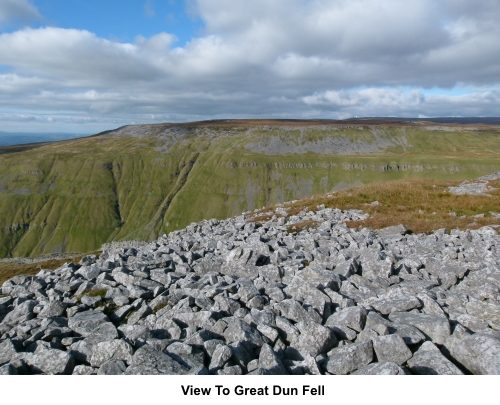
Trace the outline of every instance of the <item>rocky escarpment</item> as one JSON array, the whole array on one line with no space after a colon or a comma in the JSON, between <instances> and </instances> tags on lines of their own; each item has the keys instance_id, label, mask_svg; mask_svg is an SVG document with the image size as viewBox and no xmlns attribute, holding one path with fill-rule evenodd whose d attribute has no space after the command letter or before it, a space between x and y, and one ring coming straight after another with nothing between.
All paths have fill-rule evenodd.
<instances>
[{"instance_id":1,"label":"rocky escarpment","mask_svg":"<svg viewBox=\"0 0 500 405\"><path fill-rule=\"evenodd\" d=\"M111 246L98 257L86 256L79 265L67 264L53 271L42 270L35 276L17 276L2 285L0 302L0 374L390 374L500 374L500 237L493 229L485 227L475 231L440 230L428 235L411 235L402 225L377 231L349 229L342 222L365 217L361 211L341 211L319 207L318 211L288 216L279 207L271 220L257 225L244 216L222 221L203 221L142 246ZM293 223L300 230L299 223L317 223L317 228L293 233Z\"/></svg>"}]
</instances>

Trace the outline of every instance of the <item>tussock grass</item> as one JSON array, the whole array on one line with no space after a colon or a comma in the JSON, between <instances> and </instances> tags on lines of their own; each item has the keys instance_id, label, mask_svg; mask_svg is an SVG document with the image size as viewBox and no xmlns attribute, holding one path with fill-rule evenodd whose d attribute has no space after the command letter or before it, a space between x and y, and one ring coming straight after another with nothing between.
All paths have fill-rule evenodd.
<instances>
[{"instance_id":1,"label":"tussock grass","mask_svg":"<svg viewBox=\"0 0 500 405\"><path fill-rule=\"evenodd\" d=\"M362 221L351 221L346 224L352 227L368 227L377 229L400 224L405 224L414 233L429 232L443 228L475 229L488 225L500 225L500 218L493 217L490 212L500 213L500 180L489 182L489 185L498 189L489 192L490 196L456 195L449 193L448 187L459 185L458 181L427 180L402 180L374 183L353 188L336 193L308 198L289 204L283 205L289 215L294 215L302 211L317 211L317 205L323 205L327 208L352 209L360 209L370 214L370 218ZM278 208L275 206L259 210L251 221L259 221L263 219L273 217L270 211ZM370 205L377 200L381 205ZM475 215L485 215L481 218L474 218Z\"/></svg>"}]
</instances>

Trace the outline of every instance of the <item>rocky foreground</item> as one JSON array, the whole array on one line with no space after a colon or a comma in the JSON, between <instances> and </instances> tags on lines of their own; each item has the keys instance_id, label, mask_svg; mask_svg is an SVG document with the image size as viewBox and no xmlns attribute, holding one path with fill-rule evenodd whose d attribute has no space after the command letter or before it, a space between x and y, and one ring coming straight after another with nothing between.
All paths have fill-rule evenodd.
<instances>
[{"instance_id":1,"label":"rocky foreground","mask_svg":"<svg viewBox=\"0 0 500 405\"><path fill-rule=\"evenodd\" d=\"M342 221L365 218L361 211L341 211L319 207L318 211L289 216L279 207L272 219L258 226L244 216L222 221L203 221L144 245L118 244L105 250L100 257L88 256L77 265L67 264L53 271L42 270L35 276L17 276L3 284L0 293L0 374L320 374L500 374L500 236L491 228L485 227L476 231L440 230L432 234L409 235L403 226L387 228L379 231L349 229ZM317 229L291 234L292 225L307 220L319 222Z\"/></svg>"}]
</instances>

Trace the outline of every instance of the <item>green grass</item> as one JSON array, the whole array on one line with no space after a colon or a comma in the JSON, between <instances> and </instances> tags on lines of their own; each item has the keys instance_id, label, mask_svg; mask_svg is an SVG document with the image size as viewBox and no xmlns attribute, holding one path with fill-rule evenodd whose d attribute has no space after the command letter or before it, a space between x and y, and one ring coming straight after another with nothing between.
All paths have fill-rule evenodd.
<instances>
[{"instance_id":1,"label":"green grass","mask_svg":"<svg viewBox=\"0 0 500 405\"><path fill-rule=\"evenodd\" d=\"M153 136L143 138L105 135L22 148L0 148L0 257L20 257L67 251L86 252L98 249L103 243L115 240L151 240L164 233L187 226L192 222L210 218L227 218L245 211L305 197L324 194L336 188L399 180L435 179L445 181L469 179L500 170L500 129L484 127L472 131L459 126L451 126L449 131L426 130L423 126L398 126L392 125L335 127L326 130L314 127L304 130L283 131L279 126L288 125L281 122L267 130L251 129L252 122L242 122L239 126L215 123L206 125L184 124L179 126L191 131L176 144L170 145L167 152L160 151L164 141L155 137L165 126L150 126ZM374 130L379 138L394 144L378 154L360 155L316 154L312 153L273 155L253 152L244 145L278 139L295 145L335 138L373 144L376 140Z\"/></svg>"},{"instance_id":2,"label":"green grass","mask_svg":"<svg viewBox=\"0 0 500 405\"><path fill-rule=\"evenodd\" d=\"M167 303L162 303L157 306L153 311L153 314L156 314L157 313L162 309L168 306L169 305L168 301Z\"/></svg>"},{"instance_id":3,"label":"green grass","mask_svg":"<svg viewBox=\"0 0 500 405\"><path fill-rule=\"evenodd\" d=\"M105 289L93 289L89 291L88 291L81 296L85 295L91 297L100 297L104 300L107 293L107 290Z\"/></svg>"}]
</instances>

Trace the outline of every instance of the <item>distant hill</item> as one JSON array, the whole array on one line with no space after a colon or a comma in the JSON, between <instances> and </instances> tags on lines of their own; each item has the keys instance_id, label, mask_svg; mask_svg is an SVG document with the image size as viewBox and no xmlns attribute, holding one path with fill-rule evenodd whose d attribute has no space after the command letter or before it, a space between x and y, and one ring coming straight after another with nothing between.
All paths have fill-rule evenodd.
<instances>
[{"instance_id":1,"label":"distant hill","mask_svg":"<svg viewBox=\"0 0 500 405\"><path fill-rule=\"evenodd\" d=\"M369 117L359 118L357 117L346 120L352 122L352 121L361 122L368 120L390 121L411 122L427 122L447 124L451 124L472 125L476 124L481 125L500 125L500 117L445 117L423 118L406 118L384 117Z\"/></svg>"},{"instance_id":2,"label":"distant hill","mask_svg":"<svg viewBox=\"0 0 500 405\"><path fill-rule=\"evenodd\" d=\"M442 117L440 118L428 118L416 119L416 121L423 121L440 123L453 124L468 124L473 125L477 124L482 125L500 125L500 117Z\"/></svg>"},{"instance_id":3,"label":"distant hill","mask_svg":"<svg viewBox=\"0 0 500 405\"><path fill-rule=\"evenodd\" d=\"M313 124L341 124L358 122L365 125L370 122L378 125L382 123L394 123L401 124L415 122L428 122L448 124L459 124L464 125L468 124L491 125L500 125L500 117L448 117L426 118L407 118L385 117L366 117L360 118L356 117L345 120L313 120L307 121ZM0 146L22 145L25 144L50 142L80 138L92 135L91 134L57 133L38 133L16 132L8 132L0 131ZM279 123L291 125L303 122L303 120L285 119L279 120L221 120L203 121L203 125L222 125L225 123L237 123L241 121L254 122L273 122L273 125Z\"/></svg>"},{"instance_id":4,"label":"distant hill","mask_svg":"<svg viewBox=\"0 0 500 405\"><path fill-rule=\"evenodd\" d=\"M474 178L500 170L500 126L441 124L395 119L360 119L344 121L318 120L310 121L288 120L224 120L177 124L131 125L93 136L59 142L0 147L0 256L34 256L45 253L93 251L108 241L133 239L152 240L164 233L183 228L195 221L212 218L225 218L265 206L369 183L401 179L427 179L460 180Z\"/></svg>"},{"instance_id":5,"label":"distant hill","mask_svg":"<svg viewBox=\"0 0 500 405\"><path fill-rule=\"evenodd\" d=\"M42 133L4 132L0 131L0 146L4 146L24 144L44 142L50 142L71 139L82 137L86 136L86 135L70 133Z\"/></svg>"}]
</instances>

